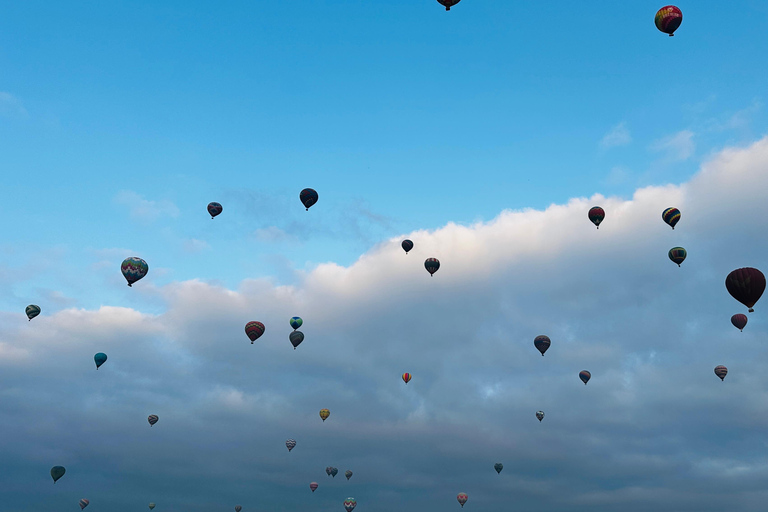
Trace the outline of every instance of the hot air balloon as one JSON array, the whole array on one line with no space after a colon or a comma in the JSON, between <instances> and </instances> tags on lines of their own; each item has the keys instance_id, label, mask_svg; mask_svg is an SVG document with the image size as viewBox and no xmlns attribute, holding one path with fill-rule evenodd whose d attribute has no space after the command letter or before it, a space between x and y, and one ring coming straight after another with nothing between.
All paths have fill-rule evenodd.
<instances>
[{"instance_id":1,"label":"hot air balloon","mask_svg":"<svg viewBox=\"0 0 768 512\"><path fill-rule=\"evenodd\" d=\"M55 466L51 468L50 472L51 476L53 479L54 483L64 475L66 471L64 467L62 466Z\"/></svg>"},{"instance_id":2,"label":"hot air balloon","mask_svg":"<svg viewBox=\"0 0 768 512\"><path fill-rule=\"evenodd\" d=\"M327 466L325 470L328 476L332 475L331 474L331 472L333 468L331 466Z\"/></svg>"},{"instance_id":3,"label":"hot air balloon","mask_svg":"<svg viewBox=\"0 0 768 512\"><path fill-rule=\"evenodd\" d=\"M40 314L41 310L40 306L35 305L31 304L33 305L28 305L25 309L26 314L28 317L29 321Z\"/></svg>"},{"instance_id":4,"label":"hot air balloon","mask_svg":"<svg viewBox=\"0 0 768 512\"><path fill-rule=\"evenodd\" d=\"M671 226L673 230L675 226L679 221L681 217L681 214L679 209L673 207L669 207L663 211L662 216L664 222Z\"/></svg>"},{"instance_id":5,"label":"hot air balloon","mask_svg":"<svg viewBox=\"0 0 768 512\"><path fill-rule=\"evenodd\" d=\"M584 370L579 373L579 377L582 382L586 385L588 381L589 381L591 377L591 373L586 370Z\"/></svg>"},{"instance_id":6,"label":"hot air balloon","mask_svg":"<svg viewBox=\"0 0 768 512\"><path fill-rule=\"evenodd\" d=\"M497 463L495 465L494 463L494 468L496 471L499 475L503 468L503 464L501 463Z\"/></svg>"},{"instance_id":7,"label":"hot air balloon","mask_svg":"<svg viewBox=\"0 0 768 512\"><path fill-rule=\"evenodd\" d=\"M596 225L598 230L600 223L604 220L605 216L605 212L602 208L598 206L594 206L589 210L588 215L589 219L592 223Z\"/></svg>"},{"instance_id":8,"label":"hot air balloon","mask_svg":"<svg viewBox=\"0 0 768 512\"><path fill-rule=\"evenodd\" d=\"M687 253L685 249L681 247L675 247L669 250L668 255L669 259L675 263L680 267L682 262L686 259Z\"/></svg>"},{"instance_id":9,"label":"hot air balloon","mask_svg":"<svg viewBox=\"0 0 768 512\"><path fill-rule=\"evenodd\" d=\"M300 195L300 199L307 211L312 206L318 201L318 193L314 189L306 188L301 191Z\"/></svg>"},{"instance_id":10,"label":"hot air balloon","mask_svg":"<svg viewBox=\"0 0 768 512\"><path fill-rule=\"evenodd\" d=\"M720 366L715 367L714 372L720 379L721 377L721 381L723 381L726 376L728 372L727 368L722 365L718 365Z\"/></svg>"},{"instance_id":11,"label":"hot air balloon","mask_svg":"<svg viewBox=\"0 0 768 512\"><path fill-rule=\"evenodd\" d=\"M329 417L330 413L331 412L327 409L321 409L319 413L320 416L323 421L323 422Z\"/></svg>"},{"instance_id":12,"label":"hot air balloon","mask_svg":"<svg viewBox=\"0 0 768 512\"><path fill-rule=\"evenodd\" d=\"M440 261L435 258L429 258L425 261L424 265L426 269L430 274L432 276L440 267Z\"/></svg>"},{"instance_id":13,"label":"hot air balloon","mask_svg":"<svg viewBox=\"0 0 768 512\"><path fill-rule=\"evenodd\" d=\"M318 487L318 483L316 482L311 482L310 484L310 488L313 493Z\"/></svg>"},{"instance_id":14,"label":"hot air balloon","mask_svg":"<svg viewBox=\"0 0 768 512\"><path fill-rule=\"evenodd\" d=\"M212 202L208 204L207 209L212 218L212 219L222 213L223 209L222 205L220 203L216 202Z\"/></svg>"},{"instance_id":15,"label":"hot air balloon","mask_svg":"<svg viewBox=\"0 0 768 512\"><path fill-rule=\"evenodd\" d=\"M289 334L289 339L294 348L294 350L301 344L304 339L304 334L300 331L296 330L298 331L294 331Z\"/></svg>"},{"instance_id":16,"label":"hot air balloon","mask_svg":"<svg viewBox=\"0 0 768 512\"><path fill-rule=\"evenodd\" d=\"M464 504L467 502L468 498L467 494L465 493L460 493L457 495L457 499L463 509Z\"/></svg>"},{"instance_id":17,"label":"hot air balloon","mask_svg":"<svg viewBox=\"0 0 768 512\"><path fill-rule=\"evenodd\" d=\"M356 505L356 501L353 497L348 497L344 502L344 507L346 511L347 512L352 512L354 509Z\"/></svg>"},{"instance_id":18,"label":"hot air balloon","mask_svg":"<svg viewBox=\"0 0 768 512\"><path fill-rule=\"evenodd\" d=\"M296 441L293 439L288 439L285 444L288 449L289 453L296 445Z\"/></svg>"},{"instance_id":19,"label":"hot air balloon","mask_svg":"<svg viewBox=\"0 0 768 512\"><path fill-rule=\"evenodd\" d=\"M682 12L677 6L669 5L658 10L655 16L655 24L658 29L659 30L667 34L671 37L681 24L682 20Z\"/></svg>"},{"instance_id":20,"label":"hot air balloon","mask_svg":"<svg viewBox=\"0 0 768 512\"><path fill-rule=\"evenodd\" d=\"M542 411L537 411L536 414L537 419L541 422L543 420L544 414Z\"/></svg>"},{"instance_id":21,"label":"hot air balloon","mask_svg":"<svg viewBox=\"0 0 768 512\"><path fill-rule=\"evenodd\" d=\"M85 508L85 507L89 505L89 500L85 499L81 499L79 502L79 503L81 510Z\"/></svg>"},{"instance_id":22,"label":"hot air balloon","mask_svg":"<svg viewBox=\"0 0 768 512\"><path fill-rule=\"evenodd\" d=\"M252 344L261 336L265 333L265 327L263 323L256 321L252 321L247 323L245 327L245 331Z\"/></svg>"},{"instance_id":23,"label":"hot air balloon","mask_svg":"<svg viewBox=\"0 0 768 512\"><path fill-rule=\"evenodd\" d=\"M158 422L159 418L157 415L149 415L148 418L149 425L152 426Z\"/></svg>"},{"instance_id":24,"label":"hot air balloon","mask_svg":"<svg viewBox=\"0 0 768 512\"><path fill-rule=\"evenodd\" d=\"M731 321L733 325L743 332L743 328L747 325L748 319L746 315L742 314L736 314L731 317Z\"/></svg>"},{"instance_id":25,"label":"hot air balloon","mask_svg":"<svg viewBox=\"0 0 768 512\"><path fill-rule=\"evenodd\" d=\"M154 509L156 505L154 504L156 503L149 503L149 508L150 510Z\"/></svg>"},{"instance_id":26,"label":"hot air balloon","mask_svg":"<svg viewBox=\"0 0 768 512\"><path fill-rule=\"evenodd\" d=\"M127 281L129 288L134 283L145 277L148 272L148 265L145 260L137 257L129 257L124 260L121 265L121 271Z\"/></svg>"},{"instance_id":27,"label":"hot air balloon","mask_svg":"<svg viewBox=\"0 0 768 512\"><path fill-rule=\"evenodd\" d=\"M763 273L757 269L749 267L733 270L727 277L725 283L727 289L733 298L740 302L749 308L748 312L754 312L753 307L765 290L766 284L766 280Z\"/></svg>"},{"instance_id":28,"label":"hot air balloon","mask_svg":"<svg viewBox=\"0 0 768 512\"><path fill-rule=\"evenodd\" d=\"M236 505L235 508L235 512L241 512L242 508L242 506L238 505Z\"/></svg>"},{"instance_id":29,"label":"hot air balloon","mask_svg":"<svg viewBox=\"0 0 768 512\"><path fill-rule=\"evenodd\" d=\"M290 319L290 326L295 330L301 327L303 323L303 320L299 317L295 316Z\"/></svg>"},{"instance_id":30,"label":"hot air balloon","mask_svg":"<svg viewBox=\"0 0 768 512\"><path fill-rule=\"evenodd\" d=\"M353 474L354 473L350 470L346 470L345 473L345 477L346 475L347 480L349 480Z\"/></svg>"},{"instance_id":31,"label":"hot air balloon","mask_svg":"<svg viewBox=\"0 0 768 512\"><path fill-rule=\"evenodd\" d=\"M411 250L412 250L414 245L412 241L408 239L406 239L402 241L401 245L404 250L406 254Z\"/></svg>"},{"instance_id":32,"label":"hot air balloon","mask_svg":"<svg viewBox=\"0 0 768 512\"><path fill-rule=\"evenodd\" d=\"M446 8L446 11L449 11L452 6L454 6L460 2L460 0L438 0L438 2Z\"/></svg>"},{"instance_id":33,"label":"hot air balloon","mask_svg":"<svg viewBox=\"0 0 768 512\"><path fill-rule=\"evenodd\" d=\"M101 352L94 355L94 359L96 366L97 370L107 360L107 355Z\"/></svg>"},{"instance_id":34,"label":"hot air balloon","mask_svg":"<svg viewBox=\"0 0 768 512\"><path fill-rule=\"evenodd\" d=\"M331 470L331 475L334 479L338 473L338 469L334 467Z\"/></svg>"},{"instance_id":35,"label":"hot air balloon","mask_svg":"<svg viewBox=\"0 0 768 512\"><path fill-rule=\"evenodd\" d=\"M406 372L402 375L402 379L406 384L410 381L412 377L411 374Z\"/></svg>"},{"instance_id":36,"label":"hot air balloon","mask_svg":"<svg viewBox=\"0 0 768 512\"><path fill-rule=\"evenodd\" d=\"M541 353L543 357L545 353L551 345L551 341L549 337L545 335L538 335L534 340L534 345Z\"/></svg>"}]
</instances>

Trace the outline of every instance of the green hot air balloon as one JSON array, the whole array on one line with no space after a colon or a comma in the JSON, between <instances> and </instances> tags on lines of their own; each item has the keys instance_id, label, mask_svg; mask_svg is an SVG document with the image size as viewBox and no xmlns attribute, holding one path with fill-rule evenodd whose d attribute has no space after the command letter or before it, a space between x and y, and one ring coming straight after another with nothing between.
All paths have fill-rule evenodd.
<instances>
[{"instance_id":1,"label":"green hot air balloon","mask_svg":"<svg viewBox=\"0 0 768 512\"><path fill-rule=\"evenodd\" d=\"M57 480L58 480L64 475L66 471L64 467L62 466L55 466L51 468L50 473L53 480L55 484Z\"/></svg>"},{"instance_id":2,"label":"green hot air balloon","mask_svg":"<svg viewBox=\"0 0 768 512\"><path fill-rule=\"evenodd\" d=\"M303 320L299 317L295 316L290 319L290 326L295 330L299 329L302 325L303 324Z\"/></svg>"},{"instance_id":3,"label":"green hot air balloon","mask_svg":"<svg viewBox=\"0 0 768 512\"><path fill-rule=\"evenodd\" d=\"M41 307L31 304L33 305L28 305L25 309L26 314L28 317L29 321L39 315L41 311Z\"/></svg>"},{"instance_id":4,"label":"green hot air balloon","mask_svg":"<svg viewBox=\"0 0 768 512\"><path fill-rule=\"evenodd\" d=\"M94 359L96 366L97 369L106 362L107 358L107 355L103 353L100 352L94 355Z\"/></svg>"}]
</instances>

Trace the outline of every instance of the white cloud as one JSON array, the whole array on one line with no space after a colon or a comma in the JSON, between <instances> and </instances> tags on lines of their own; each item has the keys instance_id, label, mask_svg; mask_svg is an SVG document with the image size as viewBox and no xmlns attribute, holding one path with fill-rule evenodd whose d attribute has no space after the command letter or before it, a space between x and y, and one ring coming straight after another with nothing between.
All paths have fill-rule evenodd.
<instances>
[{"instance_id":1,"label":"white cloud","mask_svg":"<svg viewBox=\"0 0 768 512\"><path fill-rule=\"evenodd\" d=\"M288 234L283 230L275 226L268 226L270 227L257 229L254 233L256 239L263 242L274 243L286 241L297 241L298 239L293 235Z\"/></svg>"},{"instance_id":2,"label":"white cloud","mask_svg":"<svg viewBox=\"0 0 768 512\"><path fill-rule=\"evenodd\" d=\"M666 159L670 161L681 161L686 160L692 156L695 150L695 144L693 140L694 133L689 130L684 130L662 139L658 140L651 144L650 149L655 152L663 153Z\"/></svg>"},{"instance_id":3,"label":"white cloud","mask_svg":"<svg viewBox=\"0 0 768 512\"><path fill-rule=\"evenodd\" d=\"M613 127L600 141L600 148L607 149L613 147L628 145L632 140L631 136L625 122L622 122Z\"/></svg>"},{"instance_id":4,"label":"white cloud","mask_svg":"<svg viewBox=\"0 0 768 512\"><path fill-rule=\"evenodd\" d=\"M146 199L142 196L133 191L123 190L118 193L114 199L115 203L128 207L132 218L146 222L150 222L155 220L162 216L178 217L179 213L179 209L174 203L168 200L155 201Z\"/></svg>"},{"instance_id":5,"label":"white cloud","mask_svg":"<svg viewBox=\"0 0 768 512\"><path fill-rule=\"evenodd\" d=\"M184 241L184 248L185 252L190 253L198 253L211 247L206 241L193 238Z\"/></svg>"},{"instance_id":6,"label":"white cloud","mask_svg":"<svg viewBox=\"0 0 768 512\"><path fill-rule=\"evenodd\" d=\"M27 112L22 103L19 99L7 92L0 91L0 115L13 116L26 116Z\"/></svg>"}]
</instances>

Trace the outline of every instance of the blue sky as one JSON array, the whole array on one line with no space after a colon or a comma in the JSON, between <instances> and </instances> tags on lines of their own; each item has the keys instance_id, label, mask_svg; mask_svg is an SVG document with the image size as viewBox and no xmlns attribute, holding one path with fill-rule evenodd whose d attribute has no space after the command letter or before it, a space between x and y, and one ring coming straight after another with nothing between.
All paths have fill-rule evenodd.
<instances>
[{"instance_id":1,"label":"blue sky","mask_svg":"<svg viewBox=\"0 0 768 512\"><path fill-rule=\"evenodd\" d=\"M454 271L439 322L461 315L490 338L507 336L500 327L482 326L486 296L501 300L489 310L523 323L535 319L504 309L522 303L498 290L486 266L514 274L513 262L497 260L496 250L535 247L549 255L541 264L520 255L537 272L573 269L564 304L578 304L591 266L570 263L565 231L537 223L542 217L560 226L594 199L629 211L646 204L653 237L662 255L661 269L678 278L665 255L669 246L690 243L688 267L695 266L698 244L705 255L697 276L719 282L723 271L764 261L763 243L728 261L716 241L731 234L699 223L707 208L762 208L747 182L716 195L722 184L705 172L709 165L725 178L741 171L762 184L760 171L725 157L735 150L747 161L761 163L767 127L764 53L768 31L768 5L760 1L678 3L685 19L673 39L655 29L652 17L662 4L641 0L622 6L590 1L523 4L502 0L464 0L448 13L434 0L371 2L302 0L293 2L81 2L73 6L50 2L0 3L0 165L5 215L0 220L0 309L3 321L0 363L7 369L26 361L21 328L43 325L67 338L65 326L82 319L87 326L75 332L86 339L116 329L115 348L141 321L182 326L185 318L220 328L240 342L243 323L261 315L285 320L307 308L337 320L315 325L316 337L366 326L348 318L367 318L380 329L369 336L382 338L392 315L419 308L426 296L404 297L412 280L428 277L420 262L435 255L444 265L432 281ZM152 328L137 335L138 344L190 363L175 369L178 379L200 372L209 349L198 333L189 333L201 350L189 348L168 329ZM204 380L223 393L242 393L247 383L226 381L240 355L229 353ZM676 199L691 203L681 222L698 226L690 236L663 229L659 213ZM150 265L148 277L129 290L118 270L127 256L142 256ZM412 420L428 431L442 417L429 406L415 402ZM582 311L565 306L561 334L579 337ZM380 259L406 235L415 239L416 251L396 260ZM584 248L610 228L614 213L609 208L605 225L571 241ZM305 186L318 190L319 202L306 213L297 196ZM524 226L510 246L501 227L514 214ZM178 289L196 296L195 319L186 318ZM763 229L764 221L742 213L741 235ZM137 359L123 370L126 384L146 377ZM40 304L44 313L28 326L22 312L28 303ZM632 280L650 279L640 256L631 260ZM632 349L611 364L632 369L638 352ZM324 369L333 374L344 346L334 346ZM427 351L418 355L425 367L412 383L422 380L428 362L447 355ZM359 267L379 264L383 275L404 277L382 281ZM209 201L221 202L224 212L212 221L204 209ZM692 296L719 300L722 291L690 289ZM645 210L625 222L625 229L644 227ZM371 458L384 457L396 444L388 438ZM392 403L363 393L352 402ZM407 317L400 329L408 332L424 319ZM562 289L556 282L541 292L544 301ZM360 371L375 374L376 350ZM55 366L52 360L34 367L41 377ZM128 397L140 417L147 416L137 404L145 395ZM456 426L459 438L478 427L470 424ZM13 460L23 466L35 458L20 452ZM202 408L204 394L182 398ZM616 319L638 318L628 305ZM323 387L327 373L303 383ZM142 486L133 483L117 492L129 494ZM398 296L403 306L377 303ZM526 345L539 333L522 330ZM156 403L181 399L171 391ZM20 480L20 492L32 492L32 484ZM693 308L688 328L699 329ZM389 481L399 499L409 495ZM582 510L574 500L560 510ZM198 308L209 297L210 315ZM462 489L452 489L446 507ZM233 309L212 307L215 299Z\"/></svg>"}]
</instances>

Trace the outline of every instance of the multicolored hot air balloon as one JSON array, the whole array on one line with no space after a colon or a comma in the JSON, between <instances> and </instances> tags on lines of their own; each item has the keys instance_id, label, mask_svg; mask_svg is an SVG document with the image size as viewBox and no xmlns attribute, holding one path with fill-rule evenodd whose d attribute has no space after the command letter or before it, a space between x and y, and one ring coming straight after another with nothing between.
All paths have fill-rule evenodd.
<instances>
[{"instance_id":1,"label":"multicolored hot air balloon","mask_svg":"<svg viewBox=\"0 0 768 512\"><path fill-rule=\"evenodd\" d=\"M152 426L158 422L159 418L157 415L149 415L148 418L149 425Z\"/></svg>"},{"instance_id":2,"label":"multicolored hot air balloon","mask_svg":"<svg viewBox=\"0 0 768 512\"><path fill-rule=\"evenodd\" d=\"M63 466L55 466L51 468L50 472L52 479L53 477L54 485L58 479L59 479L65 474L66 470Z\"/></svg>"},{"instance_id":3,"label":"multicolored hot air balloon","mask_svg":"<svg viewBox=\"0 0 768 512\"><path fill-rule=\"evenodd\" d=\"M668 255L669 259L675 263L680 267L682 262L686 259L687 253L685 249L681 247L675 247L669 250Z\"/></svg>"},{"instance_id":4,"label":"multicolored hot air balloon","mask_svg":"<svg viewBox=\"0 0 768 512\"><path fill-rule=\"evenodd\" d=\"M94 355L94 359L96 366L97 370L107 360L107 355L101 352Z\"/></svg>"},{"instance_id":5,"label":"multicolored hot air balloon","mask_svg":"<svg viewBox=\"0 0 768 512\"><path fill-rule=\"evenodd\" d=\"M321 409L319 413L320 416L323 421L323 422L329 417L330 413L331 412L327 409Z\"/></svg>"},{"instance_id":6,"label":"multicolored hot air balloon","mask_svg":"<svg viewBox=\"0 0 768 512\"><path fill-rule=\"evenodd\" d=\"M263 335L265 331L265 327L263 323L256 321L251 321L246 324L245 328L245 332L250 340L252 345L256 340Z\"/></svg>"},{"instance_id":7,"label":"multicolored hot air balloon","mask_svg":"<svg viewBox=\"0 0 768 512\"><path fill-rule=\"evenodd\" d=\"M406 384L410 381L412 377L410 373L407 372L402 375L402 379Z\"/></svg>"},{"instance_id":8,"label":"multicolored hot air balloon","mask_svg":"<svg viewBox=\"0 0 768 512\"><path fill-rule=\"evenodd\" d=\"M749 267L733 270L727 277L725 283L727 289L733 298L740 302L749 308L747 312L754 312L753 307L763 294L766 286L766 280L764 275L760 270Z\"/></svg>"},{"instance_id":9,"label":"multicolored hot air balloon","mask_svg":"<svg viewBox=\"0 0 768 512\"><path fill-rule=\"evenodd\" d=\"M327 466L325 470L328 476L332 475L331 474L331 472L333 468L331 466Z\"/></svg>"},{"instance_id":10,"label":"multicolored hot air balloon","mask_svg":"<svg viewBox=\"0 0 768 512\"><path fill-rule=\"evenodd\" d=\"M551 341L549 337L545 335L539 335L534 339L534 343L535 347L539 350L542 356L544 356L544 353L547 351L551 344Z\"/></svg>"},{"instance_id":11,"label":"multicolored hot air balloon","mask_svg":"<svg viewBox=\"0 0 768 512\"><path fill-rule=\"evenodd\" d=\"M346 511L347 512L352 512L356 506L356 501L353 497L348 497L344 502L344 507Z\"/></svg>"},{"instance_id":12,"label":"multicolored hot air balloon","mask_svg":"<svg viewBox=\"0 0 768 512\"><path fill-rule=\"evenodd\" d=\"M288 439L285 444L289 452L296 446L296 441L293 439Z\"/></svg>"},{"instance_id":13,"label":"multicolored hot air balloon","mask_svg":"<svg viewBox=\"0 0 768 512\"><path fill-rule=\"evenodd\" d=\"M446 11L450 11L450 7L454 6L460 2L460 0L438 0L438 2L446 8Z\"/></svg>"},{"instance_id":14,"label":"multicolored hot air balloon","mask_svg":"<svg viewBox=\"0 0 768 512\"><path fill-rule=\"evenodd\" d=\"M318 487L318 483L316 482L311 482L309 486L310 486L311 491L314 492Z\"/></svg>"},{"instance_id":15,"label":"multicolored hot air balloon","mask_svg":"<svg viewBox=\"0 0 768 512\"><path fill-rule=\"evenodd\" d=\"M295 330L296 330L302 326L303 322L303 320L299 317L295 316L290 319L290 326Z\"/></svg>"},{"instance_id":16,"label":"multicolored hot air balloon","mask_svg":"<svg viewBox=\"0 0 768 512\"><path fill-rule=\"evenodd\" d=\"M468 499L468 495L465 493L460 493L457 495L457 499L463 509L464 504L466 503Z\"/></svg>"},{"instance_id":17,"label":"multicolored hot air balloon","mask_svg":"<svg viewBox=\"0 0 768 512\"><path fill-rule=\"evenodd\" d=\"M156 503L149 503L149 508L150 510L154 509L156 505L154 504Z\"/></svg>"},{"instance_id":18,"label":"multicolored hot air balloon","mask_svg":"<svg viewBox=\"0 0 768 512\"><path fill-rule=\"evenodd\" d=\"M121 271L127 281L129 288L134 283L145 277L148 272L148 265L146 261L137 257L129 257L124 260L121 265Z\"/></svg>"},{"instance_id":19,"label":"multicolored hot air balloon","mask_svg":"<svg viewBox=\"0 0 768 512\"><path fill-rule=\"evenodd\" d=\"M673 207L669 207L663 211L662 216L664 222L671 226L673 230L675 226L679 221L681 217L681 213L678 209Z\"/></svg>"},{"instance_id":20,"label":"multicolored hot air balloon","mask_svg":"<svg viewBox=\"0 0 768 512\"><path fill-rule=\"evenodd\" d=\"M235 512L241 512L242 508L242 506L238 505L236 505L235 508Z\"/></svg>"},{"instance_id":21,"label":"multicolored hot air balloon","mask_svg":"<svg viewBox=\"0 0 768 512\"><path fill-rule=\"evenodd\" d=\"M727 368L723 365L719 365L715 367L714 372L723 382L728 372Z\"/></svg>"},{"instance_id":22,"label":"multicolored hot air balloon","mask_svg":"<svg viewBox=\"0 0 768 512\"><path fill-rule=\"evenodd\" d=\"M300 331L297 330L292 332L289 335L289 339L294 348L294 350L301 344L304 339L304 334Z\"/></svg>"},{"instance_id":23,"label":"multicolored hot air balloon","mask_svg":"<svg viewBox=\"0 0 768 512\"><path fill-rule=\"evenodd\" d=\"M594 206L589 210L588 215L589 219L592 223L596 225L598 230L600 223L604 220L605 216L605 212L602 208L598 206Z\"/></svg>"},{"instance_id":24,"label":"multicolored hot air balloon","mask_svg":"<svg viewBox=\"0 0 768 512\"><path fill-rule=\"evenodd\" d=\"M89 504L89 500L85 499L81 499L79 502L79 504L82 511L86 506L90 505Z\"/></svg>"},{"instance_id":25,"label":"multicolored hot air balloon","mask_svg":"<svg viewBox=\"0 0 768 512\"><path fill-rule=\"evenodd\" d=\"M353 475L353 472L350 470L346 470L345 473L345 475L348 481Z\"/></svg>"},{"instance_id":26,"label":"multicolored hot air balloon","mask_svg":"<svg viewBox=\"0 0 768 512\"><path fill-rule=\"evenodd\" d=\"M494 466L495 471L496 469L497 475L498 473L499 475L503 468L503 464L501 463L495 463Z\"/></svg>"},{"instance_id":27,"label":"multicolored hot air balloon","mask_svg":"<svg viewBox=\"0 0 768 512\"><path fill-rule=\"evenodd\" d=\"M312 206L318 201L318 193L314 189L306 188L301 191L300 195L300 199L307 211Z\"/></svg>"},{"instance_id":28,"label":"multicolored hot air balloon","mask_svg":"<svg viewBox=\"0 0 768 512\"><path fill-rule=\"evenodd\" d=\"M411 250L412 250L414 245L412 241L408 239L406 239L402 241L401 246L405 252L406 254Z\"/></svg>"},{"instance_id":29,"label":"multicolored hot air balloon","mask_svg":"<svg viewBox=\"0 0 768 512\"><path fill-rule=\"evenodd\" d=\"M440 267L440 261L435 258L429 258L425 261L424 265L426 269L430 274L432 276Z\"/></svg>"},{"instance_id":30,"label":"multicolored hot air balloon","mask_svg":"<svg viewBox=\"0 0 768 512\"><path fill-rule=\"evenodd\" d=\"M212 219L222 213L223 209L222 205L220 203L216 202L212 202L208 204L207 209L212 218Z\"/></svg>"},{"instance_id":31,"label":"multicolored hot air balloon","mask_svg":"<svg viewBox=\"0 0 768 512\"><path fill-rule=\"evenodd\" d=\"M28 305L25 309L26 314L28 317L29 321L39 315L41 311L41 309L38 305L30 304L32 305Z\"/></svg>"},{"instance_id":32,"label":"multicolored hot air balloon","mask_svg":"<svg viewBox=\"0 0 768 512\"><path fill-rule=\"evenodd\" d=\"M748 321L748 317L743 314L736 314L731 317L731 321L734 326L743 332L743 329L746 325Z\"/></svg>"},{"instance_id":33,"label":"multicolored hot air balloon","mask_svg":"<svg viewBox=\"0 0 768 512\"><path fill-rule=\"evenodd\" d=\"M542 411L537 411L536 414L537 419L541 422L543 420L544 414Z\"/></svg>"},{"instance_id":34,"label":"multicolored hot air balloon","mask_svg":"<svg viewBox=\"0 0 768 512\"><path fill-rule=\"evenodd\" d=\"M588 381L589 381L591 377L591 373L586 370L584 370L579 373L579 377L582 382L586 385Z\"/></svg>"},{"instance_id":35,"label":"multicolored hot air balloon","mask_svg":"<svg viewBox=\"0 0 768 512\"><path fill-rule=\"evenodd\" d=\"M678 7L671 5L667 5L658 10L655 16L655 24L658 29L672 37L681 24L682 20L682 12Z\"/></svg>"}]
</instances>

